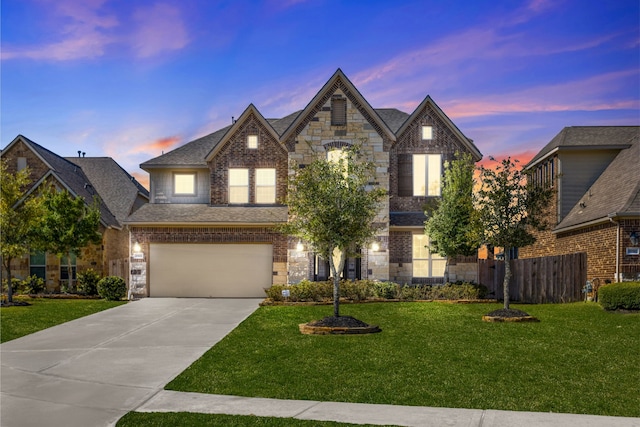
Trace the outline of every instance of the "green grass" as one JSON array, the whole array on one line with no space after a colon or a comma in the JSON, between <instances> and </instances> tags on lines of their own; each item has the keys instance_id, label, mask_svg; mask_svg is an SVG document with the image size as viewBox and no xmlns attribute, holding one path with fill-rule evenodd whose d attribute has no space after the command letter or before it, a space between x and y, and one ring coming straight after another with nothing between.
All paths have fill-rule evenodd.
<instances>
[{"instance_id":1,"label":"green grass","mask_svg":"<svg viewBox=\"0 0 640 427\"><path fill-rule=\"evenodd\" d=\"M12 306L0 308L0 342L5 342L63 323L126 303L126 301L89 300L81 299L57 299L18 297L14 297L14 301L23 300L29 302L31 306Z\"/></svg>"},{"instance_id":2,"label":"green grass","mask_svg":"<svg viewBox=\"0 0 640 427\"><path fill-rule=\"evenodd\" d=\"M595 414L639 417L640 413L640 314L608 313L594 303L512 306L539 318L541 323L488 323L481 321L482 315L501 307L496 304L381 303L342 305L342 313L382 327L383 333L358 336L312 336L299 334L297 325L332 314L328 306L263 306L165 388L172 390L274 398L428 406Z\"/></svg>"},{"instance_id":3,"label":"green grass","mask_svg":"<svg viewBox=\"0 0 640 427\"><path fill-rule=\"evenodd\" d=\"M264 426L275 427L279 426L286 427L338 427L357 426L353 424L324 421L300 420L289 418L262 417L252 416L216 415L206 414L186 413L182 412L176 413L142 413L130 412L118 421L117 427L154 427L177 426L188 426L192 427L203 426L238 427L260 427ZM375 427L372 425L364 425L358 424L357 427Z\"/></svg>"}]
</instances>

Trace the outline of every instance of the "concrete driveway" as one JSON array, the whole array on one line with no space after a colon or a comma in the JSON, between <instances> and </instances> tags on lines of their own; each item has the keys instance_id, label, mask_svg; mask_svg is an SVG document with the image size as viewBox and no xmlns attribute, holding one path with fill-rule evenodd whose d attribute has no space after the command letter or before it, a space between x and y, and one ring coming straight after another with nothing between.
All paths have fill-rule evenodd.
<instances>
[{"instance_id":1,"label":"concrete driveway","mask_svg":"<svg viewBox=\"0 0 640 427\"><path fill-rule=\"evenodd\" d=\"M18 339L0 345L0 424L5 427L20 426L105 426L114 424L119 418L151 397L232 330L258 307L260 299L203 299L147 298L79 319Z\"/></svg>"}]
</instances>

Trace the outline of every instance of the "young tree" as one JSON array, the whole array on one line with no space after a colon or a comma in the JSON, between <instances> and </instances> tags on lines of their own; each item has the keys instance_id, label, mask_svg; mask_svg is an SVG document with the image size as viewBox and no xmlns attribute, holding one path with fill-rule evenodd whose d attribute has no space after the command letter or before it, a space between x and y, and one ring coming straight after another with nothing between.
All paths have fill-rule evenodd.
<instances>
[{"instance_id":1,"label":"young tree","mask_svg":"<svg viewBox=\"0 0 640 427\"><path fill-rule=\"evenodd\" d=\"M448 281L449 263L449 258L460 255L469 256L475 254L481 242L481 231L479 219L479 213L475 208L473 198L475 165L470 154L466 153L461 155L456 152L456 159L445 164L445 169L442 192L442 198L435 202L435 207L427 210L426 214L428 219L425 224L425 232L429 236L431 249L438 254L447 258L445 272L445 281Z\"/></svg>"},{"instance_id":2,"label":"young tree","mask_svg":"<svg viewBox=\"0 0 640 427\"><path fill-rule=\"evenodd\" d=\"M481 181L482 186L478 194L477 206L479 210L486 243L504 248L505 262L505 275L503 283L504 297L504 309L509 310L509 282L511 278L510 259L511 248L527 246L535 242L536 238L531 232L532 229L543 230L547 227L545 220L549 201L553 194L553 187L536 185L528 177L528 173L517 167L518 160L512 160L506 157L495 169L480 167Z\"/></svg>"},{"instance_id":3,"label":"young tree","mask_svg":"<svg viewBox=\"0 0 640 427\"><path fill-rule=\"evenodd\" d=\"M323 258L329 261L334 283L333 296L334 317L339 317L340 273L348 256L359 256L353 250L364 245L374 237L376 232L373 221L378 211L379 203L387 191L379 187L368 188L375 169L371 162L359 161L356 148L344 150L342 156L332 156L333 162L320 157L304 168L296 169L294 174L289 178L289 190L286 201L289 209L290 221L281 230L287 234L296 236L305 241Z\"/></svg>"},{"instance_id":4,"label":"young tree","mask_svg":"<svg viewBox=\"0 0 640 427\"><path fill-rule=\"evenodd\" d=\"M42 220L42 226L40 230L40 244L42 249L57 254L58 258L67 257L68 285L67 289L72 290L72 277L71 254L79 254L81 248L90 243L100 244L101 236L99 232L100 212L97 199L95 199L92 206L88 206L81 196L72 197L67 190L57 191L53 190L45 194L43 202L45 210L45 214Z\"/></svg>"},{"instance_id":5,"label":"young tree","mask_svg":"<svg viewBox=\"0 0 640 427\"><path fill-rule=\"evenodd\" d=\"M8 172L5 158L0 163L0 252L3 266L7 273L7 298L9 303L13 303L13 293L11 264L12 260L19 258L29 253L30 248L36 237L34 232L37 228L42 214L42 205L40 197L33 197L25 198L29 181L29 172L27 168L23 169L15 174Z\"/></svg>"}]
</instances>

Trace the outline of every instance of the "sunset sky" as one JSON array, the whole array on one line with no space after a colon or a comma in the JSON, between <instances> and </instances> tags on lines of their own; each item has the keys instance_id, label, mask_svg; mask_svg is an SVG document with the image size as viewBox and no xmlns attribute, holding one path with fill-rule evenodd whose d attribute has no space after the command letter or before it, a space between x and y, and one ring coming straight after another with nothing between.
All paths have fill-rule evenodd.
<instances>
[{"instance_id":1,"label":"sunset sky","mask_svg":"<svg viewBox=\"0 0 640 427\"><path fill-rule=\"evenodd\" d=\"M20 133L61 156L77 156L78 149L90 156L110 156L146 185L148 177L138 164L231 123L232 116L238 117L251 102L268 118L282 117L304 107L339 67L375 109L394 107L410 113L428 94L486 157L511 155L525 162L567 125L640 125L640 2L636 0L467 0L350 0L218 0L1 0L1 147L6 146Z\"/></svg>"}]
</instances>

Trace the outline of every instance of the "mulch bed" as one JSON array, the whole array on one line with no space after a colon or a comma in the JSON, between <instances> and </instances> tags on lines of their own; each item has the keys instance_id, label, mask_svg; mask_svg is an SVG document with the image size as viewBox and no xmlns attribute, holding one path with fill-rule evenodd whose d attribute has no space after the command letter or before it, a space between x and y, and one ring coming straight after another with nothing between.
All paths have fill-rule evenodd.
<instances>
[{"instance_id":1,"label":"mulch bed","mask_svg":"<svg viewBox=\"0 0 640 427\"><path fill-rule=\"evenodd\" d=\"M1 301L0 302L0 306L2 307L21 306L30 306L31 304L25 301L16 301L10 302L3 300Z\"/></svg>"},{"instance_id":2,"label":"mulch bed","mask_svg":"<svg viewBox=\"0 0 640 427\"><path fill-rule=\"evenodd\" d=\"M536 318L523 311L515 309L506 309L501 309L495 310L482 317L482 320L488 322L538 322L540 321Z\"/></svg>"},{"instance_id":3,"label":"mulch bed","mask_svg":"<svg viewBox=\"0 0 640 427\"><path fill-rule=\"evenodd\" d=\"M381 329L377 326L370 325L364 322L349 316L329 316L319 320L312 321L308 323L299 325L300 332L304 334L326 335L329 334L365 334L381 332Z\"/></svg>"}]
</instances>

